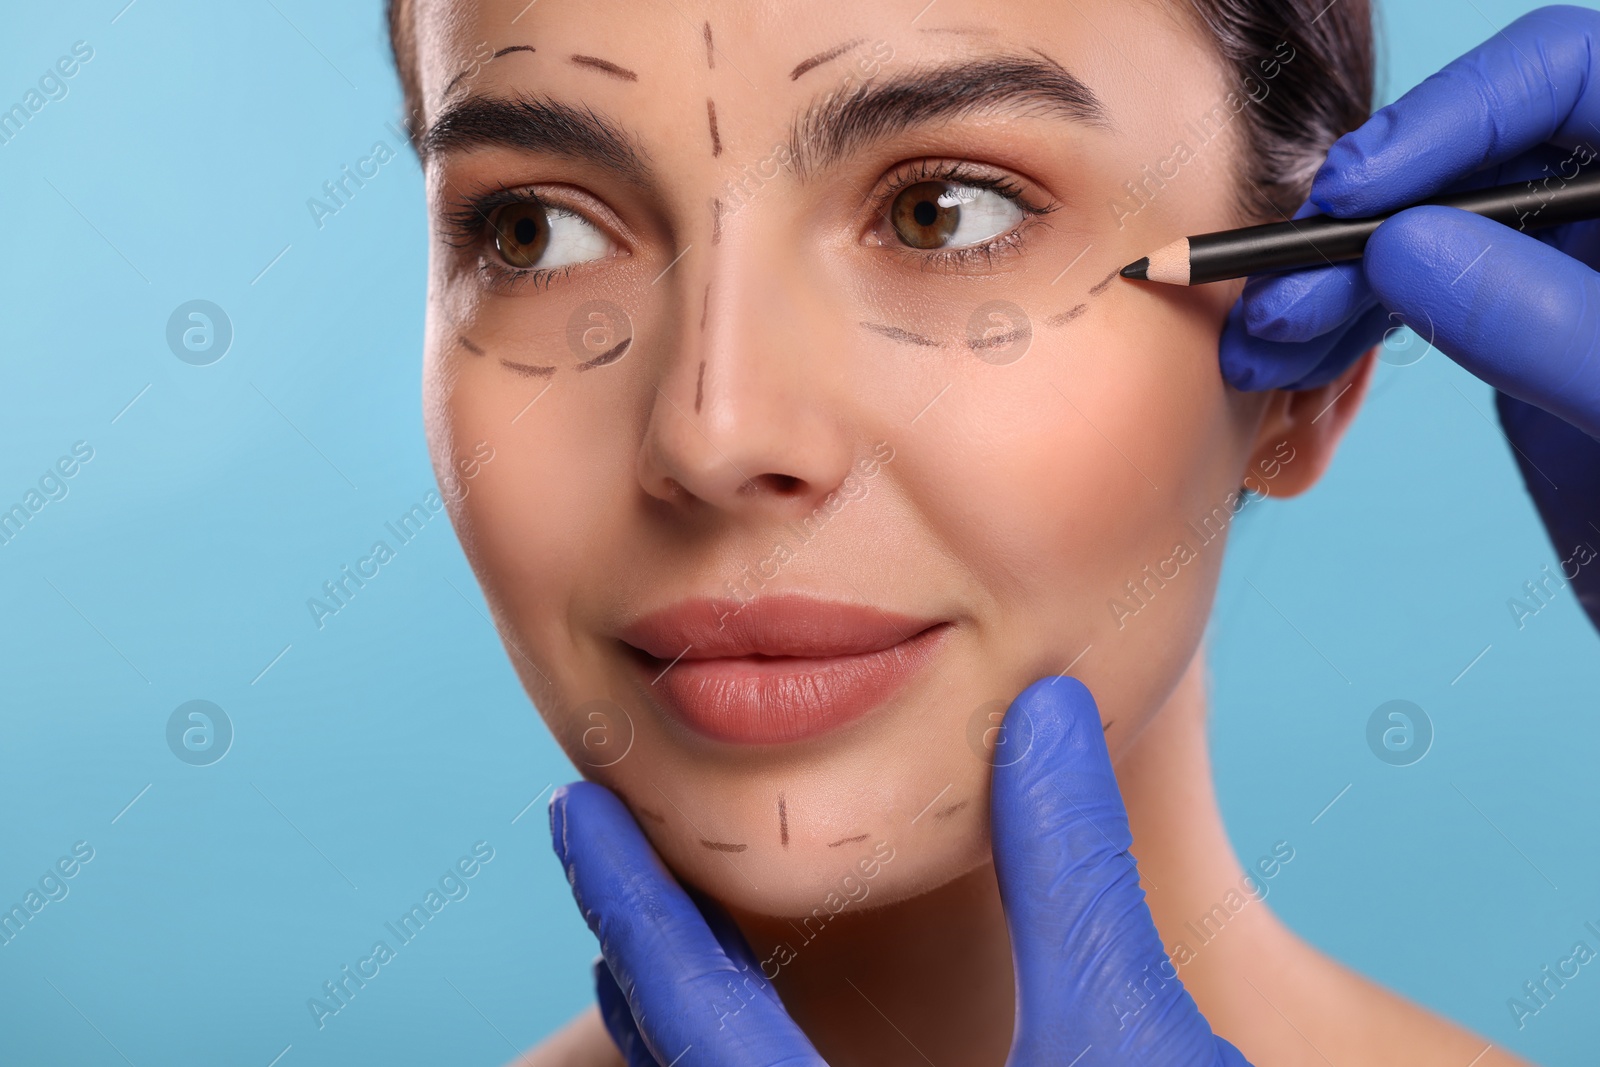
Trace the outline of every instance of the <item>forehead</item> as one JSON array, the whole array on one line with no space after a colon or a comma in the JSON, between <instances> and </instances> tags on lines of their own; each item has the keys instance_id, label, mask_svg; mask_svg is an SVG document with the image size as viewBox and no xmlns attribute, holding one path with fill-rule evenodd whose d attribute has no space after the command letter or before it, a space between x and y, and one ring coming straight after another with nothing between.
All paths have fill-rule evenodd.
<instances>
[{"instance_id":1,"label":"forehead","mask_svg":"<svg viewBox=\"0 0 1600 1067\"><path fill-rule=\"evenodd\" d=\"M807 104L873 77L883 69L994 55L1040 56L1063 67L1101 98L1119 128L1160 126L1172 100L1186 94L1224 92L1219 65L1197 31L1161 0L932 0L796 0L762 3L740 0L417 0L418 70L426 119L431 122L448 93L524 90L588 100L631 126L679 121L715 106L723 133L733 140L748 132L768 138Z\"/></svg>"}]
</instances>

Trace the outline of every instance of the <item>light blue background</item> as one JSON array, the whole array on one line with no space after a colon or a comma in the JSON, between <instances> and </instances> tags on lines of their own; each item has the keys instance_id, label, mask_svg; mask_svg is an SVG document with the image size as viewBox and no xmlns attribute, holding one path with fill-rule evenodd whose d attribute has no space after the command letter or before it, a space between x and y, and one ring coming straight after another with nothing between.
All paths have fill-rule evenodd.
<instances>
[{"instance_id":1,"label":"light blue background","mask_svg":"<svg viewBox=\"0 0 1600 1067\"><path fill-rule=\"evenodd\" d=\"M79 39L95 56L0 154L6 252L0 259L0 503L9 506L79 439L95 457L0 555L0 904L10 906L78 839L96 856L0 955L0 1064L101 1064L502 1064L588 1003L591 945L548 848L541 793L574 776L520 691L442 513L319 633L304 602L433 487L418 413L425 237L420 171L387 123L400 113L377 2L101 0L9 6L0 40L0 104L8 106ZM1492 419L1491 394L1434 352L1410 368L1381 367L1372 397L1324 484L1304 499L1253 507L1240 523L1214 620L1215 765L1231 835L1246 858L1286 838L1297 854L1272 887L1272 904L1296 930L1350 965L1533 1059L1593 1063L1600 1034L1600 968L1588 968L1519 1033L1505 1002L1600 920L1598 647L1568 593L1518 631L1505 602L1554 560ZM1383 14L1385 102L1533 4L1499 0L1390 0ZM496 853L454 903L319 1032L305 1004L479 840ZM1368 714L1391 697L1422 704L1438 730L1432 753L1408 769L1379 763L1364 742ZM194 697L223 705L238 733L225 760L201 769L174 759L163 734L171 710ZM237 333L226 359L204 368L175 360L163 338L171 310L197 296L223 305ZM305 201L382 140L397 156L319 231Z\"/></svg>"}]
</instances>

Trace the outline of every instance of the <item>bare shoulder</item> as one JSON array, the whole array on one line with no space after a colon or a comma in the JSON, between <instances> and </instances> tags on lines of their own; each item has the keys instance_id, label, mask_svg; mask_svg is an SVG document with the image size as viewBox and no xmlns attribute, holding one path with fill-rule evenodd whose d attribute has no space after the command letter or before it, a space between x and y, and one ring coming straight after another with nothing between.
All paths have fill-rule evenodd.
<instances>
[{"instance_id":1,"label":"bare shoulder","mask_svg":"<svg viewBox=\"0 0 1600 1067\"><path fill-rule=\"evenodd\" d=\"M1204 950L1213 954L1211 969L1192 991L1217 1032L1225 1035L1253 1062L1295 1067L1325 1067L1330 1063L1435 1067L1530 1067L1524 1060L1462 1026L1360 974L1319 951L1263 912L1256 918L1274 929L1266 940L1252 944L1248 939Z\"/></svg>"},{"instance_id":2,"label":"bare shoulder","mask_svg":"<svg viewBox=\"0 0 1600 1067\"><path fill-rule=\"evenodd\" d=\"M591 1005L561 1029L534 1048L525 1052L506 1067L627 1067L605 1028L596 1006Z\"/></svg>"}]
</instances>

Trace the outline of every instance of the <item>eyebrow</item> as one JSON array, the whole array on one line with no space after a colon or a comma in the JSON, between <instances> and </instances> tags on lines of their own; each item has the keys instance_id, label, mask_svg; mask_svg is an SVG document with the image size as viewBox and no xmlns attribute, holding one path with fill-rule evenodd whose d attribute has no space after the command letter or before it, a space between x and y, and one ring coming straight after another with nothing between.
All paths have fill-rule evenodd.
<instances>
[{"instance_id":1,"label":"eyebrow","mask_svg":"<svg viewBox=\"0 0 1600 1067\"><path fill-rule=\"evenodd\" d=\"M1041 52L1037 55L993 55L973 60L916 68L844 93L831 93L814 104L793 123L789 148L798 174L804 176L815 167L832 163L868 143L880 141L919 126L1000 108L1021 109L1040 114L1056 114L1087 125L1107 129L1113 127L1107 109L1094 92L1081 80Z\"/></svg>"},{"instance_id":2,"label":"eyebrow","mask_svg":"<svg viewBox=\"0 0 1600 1067\"><path fill-rule=\"evenodd\" d=\"M469 95L446 107L418 141L419 156L426 161L434 155L482 147L503 147L546 153L594 163L637 185L646 183L649 170L643 154L621 129L588 107L576 107L553 100L524 95L509 98Z\"/></svg>"}]
</instances>

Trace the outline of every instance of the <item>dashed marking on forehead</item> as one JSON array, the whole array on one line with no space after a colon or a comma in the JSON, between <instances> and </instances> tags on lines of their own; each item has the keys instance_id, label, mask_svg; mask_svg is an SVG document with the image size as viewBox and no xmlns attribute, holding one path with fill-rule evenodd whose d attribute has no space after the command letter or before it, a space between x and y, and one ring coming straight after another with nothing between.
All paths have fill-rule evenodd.
<instances>
[{"instance_id":1,"label":"dashed marking on forehead","mask_svg":"<svg viewBox=\"0 0 1600 1067\"><path fill-rule=\"evenodd\" d=\"M524 52L535 53L536 49L532 46L526 45L513 45L501 49L493 53L487 61L475 64L458 72L445 87L440 96L441 100L448 96L452 89L464 78L482 69L487 63L506 55L517 52Z\"/></svg>"},{"instance_id":2,"label":"dashed marking on forehead","mask_svg":"<svg viewBox=\"0 0 1600 1067\"><path fill-rule=\"evenodd\" d=\"M1116 278L1120 275L1120 268L1114 270L1101 281L1097 283L1088 290L1089 294L1093 296L1098 296L1105 292Z\"/></svg>"},{"instance_id":3,"label":"dashed marking on forehead","mask_svg":"<svg viewBox=\"0 0 1600 1067\"><path fill-rule=\"evenodd\" d=\"M837 58L852 49L864 43L865 38L856 38L833 47L802 61L791 71L790 76L791 81L796 81L810 71Z\"/></svg>"},{"instance_id":4,"label":"dashed marking on forehead","mask_svg":"<svg viewBox=\"0 0 1600 1067\"><path fill-rule=\"evenodd\" d=\"M720 198L714 198L712 202L713 228L711 241L713 245L719 244L722 233L722 228L721 224L724 206Z\"/></svg>"},{"instance_id":5,"label":"dashed marking on forehead","mask_svg":"<svg viewBox=\"0 0 1600 1067\"><path fill-rule=\"evenodd\" d=\"M998 36L1000 31L996 28L990 27L941 27L935 28L921 27L918 32L932 34L943 34L992 37Z\"/></svg>"},{"instance_id":6,"label":"dashed marking on forehead","mask_svg":"<svg viewBox=\"0 0 1600 1067\"><path fill-rule=\"evenodd\" d=\"M596 70L624 81L636 82L639 80L637 73L621 66L598 57L578 54L574 54L569 57L569 61L576 65Z\"/></svg>"},{"instance_id":7,"label":"dashed marking on forehead","mask_svg":"<svg viewBox=\"0 0 1600 1067\"><path fill-rule=\"evenodd\" d=\"M703 31L706 50L706 57L708 69L715 69L715 49L713 41L713 30L708 20L703 24Z\"/></svg>"},{"instance_id":8,"label":"dashed marking on forehead","mask_svg":"<svg viewBox=\"0 0 1600 1067\"><path fill-rule=\"evenodd\" d=\"M709 128L712 145L712 153L714 157L719 157L722 151L722 145L717 122L716 107L714 100L707 98L707 107Z\"/></svg>"}]
</instances>

